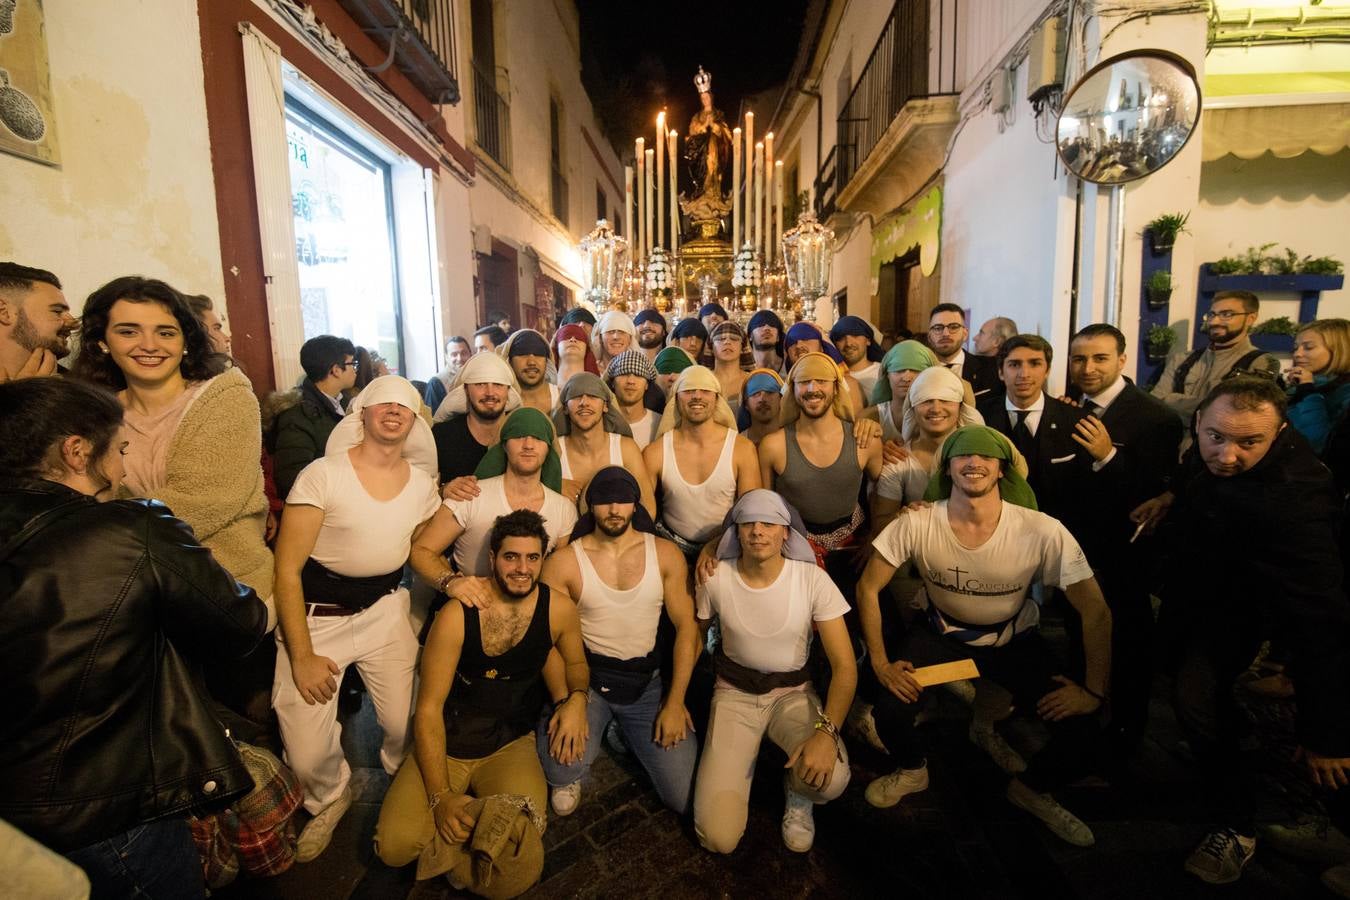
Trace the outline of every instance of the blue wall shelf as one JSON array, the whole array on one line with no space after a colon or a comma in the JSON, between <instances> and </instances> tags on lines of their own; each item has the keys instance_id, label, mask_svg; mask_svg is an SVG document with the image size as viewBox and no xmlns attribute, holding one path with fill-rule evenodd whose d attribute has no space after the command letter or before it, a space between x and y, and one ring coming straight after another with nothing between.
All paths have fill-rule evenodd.
<instances>
[{"instance_id":1,"label":"blue wall shelf","mask_svg":"<svg viewBox=\"0 0 1350 900\"><path fill-rule=\"evenodd\" d=\"M1204 340L1202 316L1208 311L1215 293L1230 290L1244 290L1259 294L1275 292L1293 292L1301 295L1298 322L1305 323L1316 319L1321 291L1340 289L1344 283L1344 275L1215 275L1210 273L1210 263L1203 263L1200 268L1194 330L1194 347ZM1259 348L1273 352L1292 352L1293 335L1252 335L1253 343Z\"/></svg>"}]
</instances>

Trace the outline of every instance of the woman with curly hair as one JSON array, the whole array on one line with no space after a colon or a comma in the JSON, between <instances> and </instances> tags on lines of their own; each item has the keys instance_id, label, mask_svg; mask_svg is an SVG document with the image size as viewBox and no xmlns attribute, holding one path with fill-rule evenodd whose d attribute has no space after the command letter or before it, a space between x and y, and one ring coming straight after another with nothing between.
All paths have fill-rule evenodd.
<instances>
[{"instance_id":1,"label":"woman with curly hair","mask_svg":"<svg viewBox=\"0 0 1350 900\"><path fill-rule=\"evenodd\" d=\"M126 411L127 437L125 495L160 500L185 522L225 569L270 602L274 561L263 540L267 509L260 463L261 435L259 407L247 377L213 349L207 332L180 293L163 281L128 275L109 282L89 296L83 309L81 347L73 367L74 375L114 390Z\"/></svg>"}]
</instances>

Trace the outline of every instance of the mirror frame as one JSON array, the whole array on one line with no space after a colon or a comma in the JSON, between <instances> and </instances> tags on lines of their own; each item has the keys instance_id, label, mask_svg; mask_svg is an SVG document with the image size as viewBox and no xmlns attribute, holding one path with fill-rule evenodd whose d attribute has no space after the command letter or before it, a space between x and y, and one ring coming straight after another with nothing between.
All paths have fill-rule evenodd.
<instances>
[{"instance_id":1,"label":"mirror frame","mask_svg":"<svg viewBox=\"0 0 1350 900\"><path fill-rule=\"evenodd\" d=\"M1203 109L1203 98L1202 87L1194 66L1182 56L1162 49L1146 48L1120 53L1100 61L1083 74L1065 96L1056 119L1056 138L1054 143L1057 158L1068 174L1085 182L1109 188L1126 184L1143 179L1159 171L1174 160L1189 143L1199 127ZM1099 71L1123 61L1142 57L1154 57L1177 65L1190 77L1196 88L1197 109L1195 122L1182 143L1165 163L1152 171L1118 181L1098 182L1077 174L1064 158L1059 140L1059 123L1064 111L1080 88Z\"/></svg>"}]
</instances>

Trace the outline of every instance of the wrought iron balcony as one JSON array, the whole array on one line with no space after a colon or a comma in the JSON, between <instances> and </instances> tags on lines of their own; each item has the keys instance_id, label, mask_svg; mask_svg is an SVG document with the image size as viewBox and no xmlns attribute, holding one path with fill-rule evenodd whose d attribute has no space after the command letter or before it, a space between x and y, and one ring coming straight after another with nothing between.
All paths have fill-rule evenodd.
<instances>
[{"instance_id":1,"label":"wrought iron balcony","mask_svg":"<svg viewBox=\"0 0 1350 900\"><path fill-rule=\"evenodd\" d=\"M505 169L511 168L510 102L498 92L496 85L496 75L494 71L484 69L477 60L473 60L474 90L474 107L477 143L489 156Z\"/></svg>"},{"instance_id":2,"label":"wrought iron balcony","mask_svg":"<svg viewBox=\"0 0 1350 900\"><path fill-rule=\"evenodd\" d=\"M836 210L837 198L837 147L831 149L822 163L818 174L814 182L815 211L818 220L825 223Z\"/></svg>"},{"instance_id":3,"label":"wrought iron balcony","mask_svg":"<svg viewBox=\"0 0 1350 900\"><path fill-rule=\"evenodd\" d=\"M377 73L393 67L402 73L434 104L457 104L461 97L456 71L452 0L338 0L363 31L389 52L385 62L370 69Z\"/></svg>"}]
</instances>

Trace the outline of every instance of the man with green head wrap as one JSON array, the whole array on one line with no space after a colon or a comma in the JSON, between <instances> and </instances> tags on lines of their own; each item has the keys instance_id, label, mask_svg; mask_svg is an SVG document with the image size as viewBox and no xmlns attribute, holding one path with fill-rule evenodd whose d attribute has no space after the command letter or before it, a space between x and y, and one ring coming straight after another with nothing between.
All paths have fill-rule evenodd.
<instances>
[{"instance_id":1,"label":"man with green head wrap","mask_svg":"<svg viewBox=\"0 0 1350 900\"><path fill-rule=\"evenodd\" d=\"M1079 847L1095 842L1089 827L1057 803L1048 792L1084 775L1097 730L1096 715L1109 689L1111 617L1082 549L1060 522L1035 510L1035 497L1014 467L1015 451L1010 442L990 427L970 425L956 430L941 447L939 472L930 484L934 505L900 514L873 542L874 551L857 589L858 607L873 672L883 689L874 711L878 735L900 767L868 785L865 798L874 806L888 807L928 786L927 762L914 723L923 689L914 674L917 667L972 659L982 676L1009 690L1018 709L1035 712L1048 726L1051 741L1029 760L1026 771L1010 780L1005 794L1010 802L1040 819L1060 838ZM1083 685L1073 683L1038 632L1039 609L1028 593L1033 582L1062 590L1081 617L1086 674ZM912 560L924 583L928 613L901 637L887 642L881 630L880 593L900 566Z\"/></svg>"}]
</instances>

